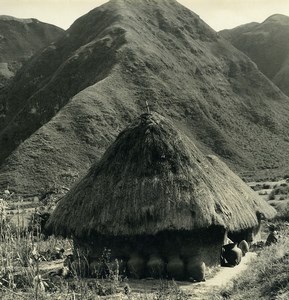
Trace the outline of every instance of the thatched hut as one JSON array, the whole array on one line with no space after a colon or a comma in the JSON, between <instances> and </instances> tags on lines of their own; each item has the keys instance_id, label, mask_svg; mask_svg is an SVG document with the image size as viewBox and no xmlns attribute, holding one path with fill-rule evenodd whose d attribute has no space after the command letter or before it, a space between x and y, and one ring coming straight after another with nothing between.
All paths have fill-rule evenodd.
<instances>
[{"instance_id":1,"label":"thatched hut","mask_svg":"<svg viewBox=\"0 0 289 300\"><path fill-rule=\"evenodd\" d=\"M190 139L175 128L170 121L155 113L142 115L123 131L119 135L113 144L106 151L100 161L96 162L89 171L67 194L60 202L49 221L48 227L57 235L73 237L76 248L86 252L87 256L91 261L100 256L104 248L110 248L112 257L128 261L135 259L142 270L152 256L158 257L169 267L177 260L185 266L191 258L197 258L209 265L219 263L220 248L224 243L228 232L252 236L259 225L261 216L269 218L274 216L275 210L257 195L219 159L212 156L206 157L201 153Z\"/></svg>"}]
</instances>

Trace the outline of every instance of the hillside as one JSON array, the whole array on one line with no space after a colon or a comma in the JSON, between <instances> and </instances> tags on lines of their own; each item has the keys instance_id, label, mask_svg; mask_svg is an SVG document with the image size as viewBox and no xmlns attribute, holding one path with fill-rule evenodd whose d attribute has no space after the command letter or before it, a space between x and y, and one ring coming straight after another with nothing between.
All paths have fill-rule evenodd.
<instances>
[{"instance_id":1,"label":"hillside","mask_svg":"<svg viewBox=\"0 0 289 300\"><path fill-rule=\"evenodd\" d=\"M9 16L0 15L0 84L7 81L9 78L13 77L16 71L22 66L23 62L30 58L35 53L40 49L46 46L61 36L64 31L62 29L52 25L41 22L35 19L20 19Z\"/></svg>"},{"instance_id":2,"label":"hillside","mask_svg":"<svg viewBox=\"0 0 289 300\"><path fill-rule=\"evenodd\" d=\"M253 23L247 24L228 30L224 30L219 33L227 39L237 48L242 51L252 59L257 64L258 68L282 90L285 94L289 95L289 17L283 15L277 14L268 18L262 23Z\"/></svg>"},{"instance_id":3,"label":"hillside","mask_svg":"<svg viewBox=\"0 0 289 300\"><path fill-rule=\"evenodd\" d=\"M61 186L68 187L89 168L94 160L99 158L115 137L132 119L145 110L145 102L148 101L150 109L170 118L174 124L198 144L205 152L218 154L238 172L249 171L251 175L271 169L281 172L289 158L289 99L257 69L254 63L220 36L191 11L172 0L113 0L78 19L62 38L33 57L17 75L1 101L6 110L0 121L0 142L6 146L0 148L0 187L9 187L20 192L37 192Z\"/></svg>"}]
</instances>

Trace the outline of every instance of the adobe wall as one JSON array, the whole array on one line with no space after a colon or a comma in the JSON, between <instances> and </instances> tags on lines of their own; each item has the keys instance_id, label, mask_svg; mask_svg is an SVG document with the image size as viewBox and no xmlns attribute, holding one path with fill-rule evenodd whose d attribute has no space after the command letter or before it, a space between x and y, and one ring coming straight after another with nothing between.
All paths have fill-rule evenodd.
<instances>
[{"instance_id":1,"label":"adobe wall","mask_svg":"<svg viewBox=\"0 0 289 300\"><path fill-rule=\"evenodd\" d=\"M109 249L111 261L118 260L124 266L130 265L133 259L141 268L139 277L143 277L150 276L148 269L152 259L157 260L164 269L162 273L162 277L168 277L167 267L173 264L183 265L184 270L179 279L188 279L187 271L188 265L194 261L199 264L204 262L207 267L220 264L220 254L221 248L226 239L226 233L224 229L220 227L210 227L212 228L195 231L172 231L162 232L156 235L129 236L115 237L99 236L92 239L83 241L75 240L75 247L78 251L86 256L89 264L95 264L101 260L104 253L104 249ZM130 276L129 271L126 276Z\"/></svg>"}]
</instances>

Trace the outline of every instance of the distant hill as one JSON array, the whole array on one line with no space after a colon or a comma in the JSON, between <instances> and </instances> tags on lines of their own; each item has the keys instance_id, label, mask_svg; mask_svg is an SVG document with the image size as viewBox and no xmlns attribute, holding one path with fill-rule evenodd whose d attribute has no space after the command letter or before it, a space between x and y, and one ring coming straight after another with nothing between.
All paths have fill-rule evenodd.
<instances>
[{"instance_id":1,"label":"distant hill","mask_svg":"<svg viewBox=\"0 0 289 300\"><path fill-rule=\"evenodd\" d=\"M40 49L46 46L58 38L63 34L64 30L53 25L47 24L34 19L20 19L9 16L0 15L0 88L2 82L14 76L15 72L21 67L23 63Z\"/></svg>"},{"instance_id":2,"label":"distant hill","mask_svg":"<svg viewBox=\"0 0 289 300\"><path fill-rule=\"evenodd\" d=\"M195 14L173 0L113 0L78 19L62 38L37 54L18 72L9 89L0 99L5 110L0 121L0 143L6 147L0 147L0 187L7 187L22 192L37 192L61 186L68 187L91 166L92 162L100 157L116 136L130 121L146 109L146 100L150 110L158 112L168 118L206 153L215 153L224 159L232 168L240 173L247 171L247 176L266 173L267 169L279 171L287 165L289 157L289 99L257 69L255 64L245 55L221 37Z\"/></svg>"},{"instance_id":3,"label":"distant hill","mask_svg":"<svg viewBox=\"0 0 289 300\"><path fill-rule=\"evenodd\" d=\"M289 95L289 17L284 15L277 14L268 18L262 23L251 23L240 26L233 29L220 31L220 34L229 41L237 48L246 54L257 64L258 68L282 90L285 94Z\"/></svg>"}]
</instances>

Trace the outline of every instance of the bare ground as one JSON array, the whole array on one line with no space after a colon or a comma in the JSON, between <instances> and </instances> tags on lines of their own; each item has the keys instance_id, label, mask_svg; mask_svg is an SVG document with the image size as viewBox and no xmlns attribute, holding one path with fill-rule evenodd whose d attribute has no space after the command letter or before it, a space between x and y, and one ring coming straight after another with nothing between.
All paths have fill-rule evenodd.
<instances>
[{"instance_id":1,"label":"bare ground","mask_svg":"<svg viewBox=\"0 0 289 300\"><path fill-rule=\"evenodd\" d=\"M233 268L226 267L222 267L218 273L212 278L204 282L199 283L177 282L177 284L183 292L189 296L189 299L196 300L213 300L212 295L218 292L224 287L228 287L236 277L246 270L252 260L254 260L257 254L253 252L249 252L242 259L241 263L237 266ZM160 282L156 280L151 280L145 279L143 280L129 280L129 285L132 291L130 299L146 299L144 300L154 299L155 292L159 289ZM125 299L119 294L109 299Z\"/></svg>"},{"instance_id":2,"label":"bare ground","mask_svg":"<svg viewBox=\"0 0 289 300\"><path fill-rule=\"evenodd\" d=\"M210 299L209 293L210 295L213 290L219 290L223 287L228 287L228 285L232 284L232 279L236 278L241 273L246 270L251 261L255 258L257 254L253 252L249 252L242 259L241 263L237 266L233 268L228 267L224 267L212 278L204 282L198 283L194 283L186 285L181 285L181 290L191 295L192 299L201 300L205 300Z\"/></svg>"}]
</instances>

